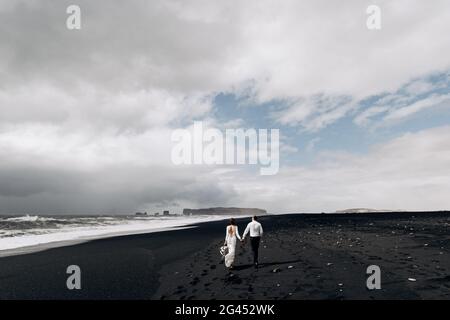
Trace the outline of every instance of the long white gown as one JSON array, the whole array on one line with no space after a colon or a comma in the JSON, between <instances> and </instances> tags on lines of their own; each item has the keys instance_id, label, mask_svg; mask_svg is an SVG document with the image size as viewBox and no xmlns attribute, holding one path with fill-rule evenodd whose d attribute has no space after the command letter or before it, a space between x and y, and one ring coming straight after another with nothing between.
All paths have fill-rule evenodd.
<instances>
[{"instance_id":1,"label":"long white gown","mask_svg":"<svg viewBox=\"0 0 450 320\"><path fill-rule=\"evenodd\" d=\"M241 240L237 226L230 226L232 225L226 227L226 236L225 241L228 248L228 252L224 259L225 265L227 267L229 267L233 265L235 258L235 251L236 247L237 239Z\"/></svg>"}]
</instances>

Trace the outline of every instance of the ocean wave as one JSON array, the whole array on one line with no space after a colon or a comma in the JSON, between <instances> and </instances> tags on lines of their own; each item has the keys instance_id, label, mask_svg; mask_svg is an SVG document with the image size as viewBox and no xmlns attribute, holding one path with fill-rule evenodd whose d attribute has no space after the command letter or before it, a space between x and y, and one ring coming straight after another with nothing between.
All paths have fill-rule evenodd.
<instances>
[{"instance_id":1,"label":"ocean wave","mask_svg":"<svg viewBox=\"0 0 450 320\"><path fill-rule=\"evenodd\" d=\"M36 215L30 216L32 215L24 215L26 216L14 217L6 218L5 221L14 222L27 222L46 221L53 221L57 220L53 218L41 217Z\"/></svg>"},{"instance_id":2,"label":"ocean wave","mask_svg":"<svg viewBox=\"0 0 450 320\"><path fill-rule=\"evenodd\" d=\"M0 251L40 245L58 242L63 242L95 239L109 236L152 232L159 229L165 229L175 227L181 227L190 224L201 222L224 219L224 216L200 216L190 217L178 216L166 217L102 216L80 217L81 216L61 217L47 217L26 215L18 217L0 217Z\"/></svg>"}]
</instances>

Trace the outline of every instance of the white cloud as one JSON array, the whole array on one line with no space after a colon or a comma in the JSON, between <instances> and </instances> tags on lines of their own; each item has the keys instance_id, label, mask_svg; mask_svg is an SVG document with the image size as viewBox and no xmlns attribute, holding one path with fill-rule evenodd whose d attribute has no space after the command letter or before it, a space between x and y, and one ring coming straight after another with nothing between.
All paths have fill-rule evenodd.
<instances>
[{"instance_id":1,"label":"white cloud","mask_svg":"<svg viewBox=\"0 0 450 320\"><path fill-rule=\"evenodd\" d=\"M283 167L278 175L270 177L257 177L240 174L232 177L236 191L240 194L245 205L266 207L273 212L307 212L330 211L354 207L364 207L399 210L437 210L450 209L450 174L448 168L450 161L450 127L446 126L407 134L374 148L366 155L338 154L328 154L311 167Z\"/></svg>"},{"instance_id":2,"label":"white cloud","mask_svg":"<svg viewBox=\"0 0 450 320\"><path fill-rule=\"evenodd\" d=\"M391 125L403 120L407 119L421 111L435 107L445 106L450 97L449 94L445 93L442 89L447 87L447 83L448 79L445 75L442 80L435 80L418 78L406 84L394 92L385 93L382 97L378 99L368 107L359 112L353 119L356 124L360 126L368 126L374 123L376 127ZM374 118L379 116L379 120Z\"/></svg>"},{"instance_id":3,"label":"white cloud","mask_svg":"<svg viewBox=\"0 0 450 320\"><path fill-rule=\"evenodd\" d=\"M432 83L428 81L422 80L424 79L421 79L414 81L406 86L405 91L410 95L419 95L431 91L434 87Z\"/></svg>"},{"instance_id":4,"label":"white cloud","mask_svg":"<svg viewBox=\"0 0 450 320\"><path fill-rule=\"evenodd\" d=\"M354 118L354 122L358 125L360 126L364 126L368 124L370 122L370 118L375 116L386 112L389 110L389 106L383 105L385 106L379 106L377 105L366 109L360 113Z\"/></svg>"},{"instance_id":5,"label":"white cloud","mask_svg":"<svg viewBox=\"0 0 450 320\"><path fill-rule=\"evenodd\" d=\"M300 100L293 103L287 108L284 110L274 112L272 116L278 123L289 125L296 125L300 124L306 131L317 131L343 117L355 107L351 100L351 98L343 96L331 96L315 95Z\"/></svg>"},{"instance_id":6,"label":"white cloud","mask_svg":"<svg viewBox=\"0 0 450 320\"><path fill-rule=\"evenodd\" d=\"M388 113L384 118L385 121L397 121L403 119L423 110L440 104L446 102L450 105L450 94L442 95L437 95L435 94L406 106L396 109Z\"/></svg>"},{"instance_id":7,"label":"white cloud","mask_svg":"<svg viewBox=\"0 0 450 320\"><path fill-rule=\"evenodd\" d=\"M318 137L316 137L312 139L307 143L306 147L306 151L310 153L314 150L317 144L318 143L319 143L321 139Z\"/></svg>"},{"instance_id":8,"label":"white cloud","mask_svg":"<svg viewBox=\"0 0 450 320\"><path fill-rule=\"evenodd\" d=\"M186 121L206 115L212 107L212 97L204 94L191 94L187 95L164 90L151 88L147 90L142 89L134 91L121 91L111 92L97 87L93 84L85 84L73 89L68 89L57 87L45 82L34 82L16 87L0 89L0 110L3 115L0 119L0 125L11 123L43 123L59 125L77 124L82 131L88 127L94 127L98 128L111 127L118 130L141 130L170 124L182 120ZM72 126L67 129L74 130Z\"/></svg>"}]
</instances>

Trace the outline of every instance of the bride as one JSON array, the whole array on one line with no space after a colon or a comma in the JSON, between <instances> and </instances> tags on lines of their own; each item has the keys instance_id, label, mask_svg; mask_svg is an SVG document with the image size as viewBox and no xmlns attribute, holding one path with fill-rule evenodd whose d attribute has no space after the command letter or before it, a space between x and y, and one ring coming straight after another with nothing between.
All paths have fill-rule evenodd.
<instances>
[{"instance_id":1,"label":"bride","mask_svg":"<svg viewBox=\"0 0 450 320\"><path fill-rule=\"evenodd\" d=\"M225 266L231 269L233 268L233 265L235 257L235 252L237 239L241 240L237 226L234 218L230 218L230 224L227 226L226 231L225 243L223 244L228 247L228 252L225 256Z\"/></svg>"}]
</instances>

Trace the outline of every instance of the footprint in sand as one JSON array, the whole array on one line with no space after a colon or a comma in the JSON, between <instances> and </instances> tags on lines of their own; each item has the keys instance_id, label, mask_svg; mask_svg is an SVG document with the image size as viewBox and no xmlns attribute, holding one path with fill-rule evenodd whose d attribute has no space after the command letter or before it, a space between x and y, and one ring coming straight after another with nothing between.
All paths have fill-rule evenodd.
<instances>
[{"instance_id":1,"label":"footprint in sand","mask_svg":"<svg viewBox=\"0 0 450 320\"><path fill-rule=\"evenodd\" d=\"M189 283L194 286L198 284L200 281L201 280L197 277L196 277L193 279L194 280Z\"/></svg>"}]
</instances>

